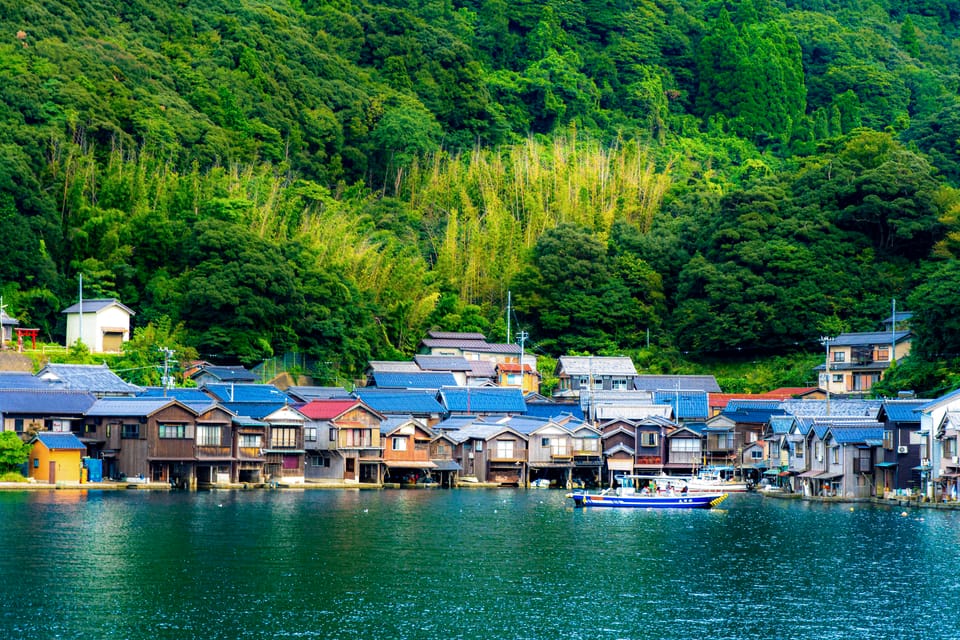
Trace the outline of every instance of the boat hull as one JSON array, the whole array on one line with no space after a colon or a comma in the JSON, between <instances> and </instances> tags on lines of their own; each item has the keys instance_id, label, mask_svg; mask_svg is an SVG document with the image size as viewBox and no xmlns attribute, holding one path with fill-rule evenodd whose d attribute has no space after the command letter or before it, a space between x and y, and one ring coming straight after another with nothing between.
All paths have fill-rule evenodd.
<instances>
[{"instance_id":1,"label":"boat hull","mask_svg":"<svg viewBox=\"0 0 960 640\"><path fill-rule=\"evenodd\" d=\"M672 496L649 496L635 495L621 496L613 494L592 494L575 492L567 495L574 501L574 506L581 507L643 508L641 509L660 508L685 509L709 509L718 505L728 497L726 493L707 493Z\"/></svg>"}]
</instances>

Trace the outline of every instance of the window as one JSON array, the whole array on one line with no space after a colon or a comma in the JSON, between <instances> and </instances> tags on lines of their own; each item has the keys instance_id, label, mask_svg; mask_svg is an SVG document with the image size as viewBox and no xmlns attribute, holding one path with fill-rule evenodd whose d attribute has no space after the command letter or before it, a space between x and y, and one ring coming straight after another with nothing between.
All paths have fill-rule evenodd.
<instances>
[{"instance_id":1,"label":"window","mask_svg":"<svg viewBox=\"0 0 960 640\"><path fill-rule=\"evenodd\" d=\"M837 383L841 383L845 380L843 374L833 374L832 377L832 382Z\"/></svg>"},{"instance_id":2,"label":"window","mask_svg":"<svg viewBox=\"0 0 960 640\"><path fill-rule=\"evenodd\" d=\"M337 429L335 428L330 428L328 434L329 442L334 443L338 442L337 441Z\"/></svg>"},{"instance_id":3,"label":"window","mask_svg":"<svg viewBox=\"0 0 960 640\"><path fill-rule=\"evenodd\" d=\"M24 430L24 422L22 418L14 419L14 431L19 434L22 434Z\"/></svg>"},{"instance_id":4,"label":"window","mask_svg":"<svg viewBox=\"0 0 960 640\"><path fill-rule=\"evenodd\" d=\"M882 347L877 350L874 360L877 361L890 361L890 355L889 348L886 347Z\"/></svg>"},{"instance_id":5,"label":"window","mask_svg":"<svg viewBox=\"0 0 960 640\"><path fill-rule=\"evenodd\" d=\"M140 424L123 424L121 428L121 439L138 439L140 436Z\"/></svg>"},{"instance_id":6,"label":"window","mask_svg":"<svg viewBox=\"0 0 960 640\"><path fill-rule=\"evenodd\" d=\"M306 427L304 430L305 440L310 441L317 441L317 429L314 427Z\"/></svg>"},{"instance_id":7,"label":"window","mask_svg":"<svg viewBox=\"0 0 960 640\"><path fill-rule=\"evenodd\" d=\"M438 443L436 448L436 452L437 456L441 457L445 457L447 454L447 446L443 443Z\"/></svg>"},{"instance_id":8,"label":"window","mask_svg":"<svg viewBox=\"0 0 960 640\"><path fill-rule=\"evenodd\" d=\"M803 443L798 442L794 444L794 456L798 459L803 459L805 456L805 452L804 448Z\"/></svg>"},{"instance_id":9,"label":"window","mask_svg":"<svg viewBox=\"0 0 960 640\"><path fill-rule=\"evenodd\" d=\"M579 383L578 381L579 388L589 388L590 380L589 376L580 376L579 379Z\"/></svg>"},{"instance_id":10,"label":"window","mask_svg":"<svg viewBox=\"0 0 960 640\"><path fill-rule=\"evenodd\" d=\"M271 434L271 447L278 448L295 448L298 443L297 438L299 429L296 427L279 427L272 427Z\"/></svg>"},{"instance_id":11,"label":"window","mask_svg":"<svg viewBox=\"0 0 960 640\"><path fill-rule=\"evenodd\" d=\"M840 451L840 447L831 447L830 452L831 464L839 464Z\"/></svg>"},{"instance_id":12,"label":"window","mask_svg":"<svg viewBox=\"0 0 960 640\"><path fill-rule=\"evenodd\" d=\"M641 438L641 446L646 447L656 447L658 444L658 433L652 432L643 432L640 434Z\"/></svg>"},{"instance_id":13,"label":"window","mask_svg":"<svg viewBox=\"0 0 960 640\"><path fill-rule=\"evenodd\" d=\"M956 439L952 438L947 438L943 440L943 458L952 458L957 455L957 443Z\"/></svg>"},{"instance_id":14,"label":"window","mask_svg":"<svg viewBox=\"0 0 960 640\"><path fill-rule=\"evenodd\" d=\"M222 430L220 426L208 425L198 425L196 429L196 444L199 446L220 446Z\"/></svg>"},{"instance_id":15,"label":"window","mask_svg":"<svg viewBox=\"0 0 960 640\"><path fill-rule=\"evenodd\" d=\"M50 430L54 432L70 432L70 421L64 420L52 420L50 426Z\"/></svg>"},{"instance_id":16,"label":"window","mask_svg":"<svg viewBox=\"0 0 960 640\"><path fill-rule=\"evenodd\" d=\"M836 351L832 353L833 357L833 361L839 363L845 362L845 356L847 354L843 351Z\"/></svg>"},{"instance_id":17,"label":"window","mask_svg":"<svg viewBox=\"0 0 960 640\"><path fill-rule=\"evenodd\" d=\"M822 441L817 441L815 444L815 455L818 461L823 459L823 445Z\"/></svg>"},{"instance_id":18,"label":"window","mask_svg":"<svg viewBox=\"0 0 960 640\"><path fill-rule=\"evenodd\" d=\"M755 448L755 449L751 450L750 455L751 459L755 461L763 458L763 451Z\"/></svg>"},{"instance_id":19,"label":"window","mask_svg":"<svg viewBox=\"0 0 960 640\"><path fill-rule=\"evenodd\" d=\"M545 448L549 448L550 444L550 438L546 437L542 437L544 438L541 438L541 447Z\"/></svg>"},{"instance_id":20,"label":"window","mask_svg":"<svg viewBox=\"0 0 960 640\"><path fill-rule=\"evenodd\" d=\"M700 441L693 438L672 438L670 446L672 452L699 452L701 448L700 445Z\"/></svg>"},{"instance_id":21,"label":"window","mask_svg":"<svg viewBox=\"0 0 960 640\"><path fill-rule=\"evenodd\" d=\"M257 434L239 434L239 446L242 448L261 448L261 435Z\"/></svg>"},{"instance_id":22,"label":"window","mask_svg":"<svg viewBox=\"0 0 960 640\"><path fill-rule=\"evenodd\" d=\"M372 446L371 433L369 430L361 429L343 429L342 431L344 439L343 447L359 447Z\"/></svg>"},{"instance_id":23,"label":"window","mask_svg":"<svg viewBox=\"0 0 960 640\"><path fill-rule=\"evenodd\" d=\"M497 459L510 459L514 458L514 440L498 440L496 443Z\"/></svg>"},{"instance_id":24,"label":"window","mask_svg":"<svg viewBox=\"0 0 960 640\"><path fill-rule=\"evenodd\" d=\"M613 378L611 382L611 388L614 390L627 390L627 378Z\"/></svg>"},{"instance_id":25,"label":"window","mask_svg":"<svg viewBox=\"0 0 960 640\"><path fill-rule=\"evenodd\" d=\"M893 430L885 430L883 433L883 448L889 450L893 449Z\"/></svg>"},{"instance_id":26,"label":"window","mask_svg":"<svg viewBox=\"0 0 960 640\"><path fill-rule=\"evenodd\" d=\"M394 451L407 451L407 437L393 437L391 440L391 449Z\"/></svg>"},{"instance_id":27,"label":"window","mask_svg":"<svg viewBox=\"0 0 960 640\"><path fill-rule=\"evenodd\" d=\"M752 443L757 441L759 438L759 434L756 432L750 431L747 435L748 442Z\"/></svg>"},{"instance_id":28,"label":"window","mask_svg":"<svg viewBox=\"0 0 960 640\"><path fill-rule=\"evenodd\" d=\"M158 437L161 439L184 439L186 436L186 425L182 424L160 424L158 427ZM129 426L125 424L124 426L125 430Z\"/></svg>"},{"instance_id":29,"label":"window","mask_svg":"<svg viewBox=\"0 0 960 640\"><path fill-rule=\"evenodd\" d=\"M475 440L475 444L474 448L476 452L480 452L483 451L483 441L479 440L477 440L476 442Z\"/></svg>"}]
</instances>

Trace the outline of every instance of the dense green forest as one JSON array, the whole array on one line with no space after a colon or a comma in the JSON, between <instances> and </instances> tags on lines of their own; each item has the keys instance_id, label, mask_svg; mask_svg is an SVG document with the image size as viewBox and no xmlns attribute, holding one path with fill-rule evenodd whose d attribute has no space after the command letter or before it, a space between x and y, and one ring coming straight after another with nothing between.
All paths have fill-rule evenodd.
<instances>
[{"instance_id":1,"label":"dense green forest","mask_svg":"<svg viewBox=\"0 0 960 640\"><path fill-rule=\"evenodd\" d=\"M876 328L894 300L914 312L915 354L880 386L934 392L957 385L952 371L960 360L960 191L960 74L960 0L514 0L0 0L0 293L9 312L50 340L63 340L62 309L76 301L80 273L85 297L114 296L137 311L138 345L164 341L211 359L251 364L293 350L353 378L369 360L408 357L429 328L485 332L492 339L505 340L506 300L511 291L515 326L530 332L527 347L549 358L569 353L630 353L646 370L677 370L689 362L819 352L819 336Z\"/></svg>"}]
</instances>

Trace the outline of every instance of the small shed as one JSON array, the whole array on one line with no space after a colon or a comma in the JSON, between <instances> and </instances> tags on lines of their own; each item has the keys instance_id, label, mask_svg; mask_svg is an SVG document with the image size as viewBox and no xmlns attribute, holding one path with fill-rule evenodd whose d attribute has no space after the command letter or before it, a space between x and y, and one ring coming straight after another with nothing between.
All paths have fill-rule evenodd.
<instances>
[{"instance_id":1,"label":"small shed","mask_svg":"<svg viewBox=\"0 0 960 640\"><path fill-rule=\"evenodd\" d=\"M32 447L29 456L29 473L31 477L40 482L54 483L61 482L73 482L77 483L81 481L82 458L86 452L86 447L74 433L55 432L40 432L31 441Z\"/></svg>"},{"instance_id":2,"label":"small shed","mask_svg":"<svg viewBox=\"0 0 960 640\"><path fill-rule=\"evenodd\" d=\"M103 353L120 352L123 342L130 340L130 319L134 315L133 311L114 298L84 300L67 308L62 313L67 315L66 344L69 346L80 340L88 347L91 353Z\"/></svg>"}]
</instances>

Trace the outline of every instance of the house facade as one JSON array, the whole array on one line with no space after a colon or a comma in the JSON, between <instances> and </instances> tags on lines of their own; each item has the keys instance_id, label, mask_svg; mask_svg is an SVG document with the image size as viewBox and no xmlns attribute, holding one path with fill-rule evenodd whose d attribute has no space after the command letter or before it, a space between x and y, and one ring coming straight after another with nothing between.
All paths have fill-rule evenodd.
<instances>
[{"instance_id":1,"label":"house facade","mask_svg":"<svg viewBox=\"0 0 960 640\"><path fill-rule=\"evenodd\" d=\"M861 394L869 392L874 384L880 380L884 372L894 363L910 354L913 334L908 329L887 332L844 333L826 341L825 363L818 366L820 387L834 394Z\"/></svg>"},{"instance_id":2,"label":"house facade","mask_svg":"<svg viewBox=\"0 0 960 640\"><path fill-rule=\"evenodd\" d=\"M28 466L29 476L37 481L54 484L59 483L80 483L83 477L82 458L86 452L86 446L72 433L41 432L36 434L31 440L32 446L29 453Z\"/></svg>"},{"instance_id":3,"label":"house facade","mask_svg":"<svg viewBox=\"0 0 960 640\"><path fill-rule=\"evenodd\" d=\"M66 343L68 347L79 341L86 345L91 353L116 353L120 351L124 342L130 339L130 321L135 312L113 298L84 300L65 309L62 313L66 315Z\"/></svg>"}]
</instances>

